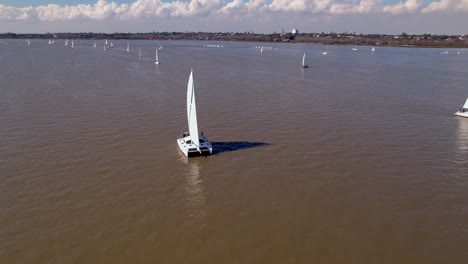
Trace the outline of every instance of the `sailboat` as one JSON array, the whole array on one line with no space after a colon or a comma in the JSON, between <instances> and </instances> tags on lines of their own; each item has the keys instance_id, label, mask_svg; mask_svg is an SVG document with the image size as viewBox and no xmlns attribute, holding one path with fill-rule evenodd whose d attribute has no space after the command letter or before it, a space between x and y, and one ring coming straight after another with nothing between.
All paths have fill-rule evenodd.
<instances>
[{"instance_id":1,"label":"sailboat","mask_svg":"<svg viewBox=\"0 0 468 264\"><path fill-rule=\"evenodd\" d=\"M111 40L109 47L109 48L113 48L114 46L113 42Z\"/></svg>"},{"instance_id":2,"label":"sailboat","mask_svg":"<svg viewBox=\"0 0 468 264\"><path fill-rule=\"evenodd\" d=\"M73 38L71 42L71 47L74 48L74 45Z\"/></svg>"},{"instance_id":3,"label":"sailboat","mask_svg":"<svg viewBox=\"0 0 468 264\"><path fill-rule=\"evenodd\" d=\"M156 47L155 60L155 64L158 65L160 64L158 57L158 50Z\"/></svg>"},{"instance_id":4,"label":"sailboat","mask_svg":"<svg viewBox=\"0 0 468 264\"><path fill-rule=\"evenodd\" d=\"M263 53L263 49L264 51L263 45L260 50L261 52L262 55Z\"/></svg>"},{"instance_id":5,"label":"sailboat","mask_svg":"<svg viewBox=\"0 0 468 264\"><path fill-rule=\"evenodd\" d=\"M104 47L104 51L106 51L106 45L102 46Z\"/></svg>"},{"instance_id":6,"label":"sailboat","mask_svg":"<svg viewBox=\"0 0 468 264\"><path fill-rule=\"evenodd\" d=\"M178 146L182 153L188 157L204 155L205 156L212 154L212 146L210 142L203 134L202 131L200 135L198 132L198 127L196 110L195 97L194 85L193 80L193 70L192 70L189 77L187 88L187 112L189 132L183 133L182 137L177 139Z\"/></svg>"},{"instance_id":7,"label":"sailboat","mask_svg":"<svg viewBox=\"0 0 468 264\"><path fill-rule=\"evenodd\" d=\"M139 59L142 59L142 55L140 47L139 50Z\"/></svg>"},{"instance_id":8,"label":"sailboat","mask_svg":"<svg viewBox=\"0 0 468 264\"><path fill-rule=\"evenodd\" d=\"M372 48L371 52L374 53L375 53L376 49L375 51L375 47L372 47Z\"/></svg>"},{"instance_id":9,"label":"sailboat","mask_svg":"<svg viewBox=\"0 0 468 264\"><path fill-rule=\"evenodd\" d=\"M106 38L105 42L105 45L108 45L108 40Z\"/></svg>"},{"instance_id":10,"label":"sailboat","mask_svg":"<svg viewBox=\"0 0 468 264\"><path fill-rule=\"evenodd\" d=\"M322 52L322 55L327 55L328 53L328 46L326 46L326 51Z\"/></svg>"},{"instance_id":11,"label":"sailboat","mask_svg":"<svg viewBox=\"0 0 468 264\"><path fill-rule=\"evenodd\" d=\"M31 44L30 40L27 40L27 44L30 45Z\"/></svg>"},{"instance_id":12,"label":"sailboat","mask_svg":"<svg viewBox=\"0 0 468 264\"><path fill-rule=\"evenodd\" d=\"M93 47L96 48L97 46L95 41Z\"/></svg>"},{"instance_id":13,"label":"sailboat","mask_svg":"<svg viewBox=\"0 0 468 264\"><path fill-rule=\"evenodd\" d=\"M305 65L305 60L306 54L304 53L302 61L302 68L308 68L309 67L306 63Z\"/></svg>"},{"instance_id":14,"label":"sailboat","mask_svg":"<svg viewBox=\"0 0 468 264\"><path fill-rule=\"evenodd\" d=\"M126 51L129 52L130 51L129 42L127 42L127 47Z\"/></svg>"},{"instance_id":15,"label":"sailboat","mask_svg":"<svg viewBox=\"0 0 468 264\"><path fill-rule=\"evenodd\" d=\"M454 114L461 117L467 117L468 119L468 97L467 100L466 100L464 105L460 108L461 109Z\"/></svg>"}]
</instances>

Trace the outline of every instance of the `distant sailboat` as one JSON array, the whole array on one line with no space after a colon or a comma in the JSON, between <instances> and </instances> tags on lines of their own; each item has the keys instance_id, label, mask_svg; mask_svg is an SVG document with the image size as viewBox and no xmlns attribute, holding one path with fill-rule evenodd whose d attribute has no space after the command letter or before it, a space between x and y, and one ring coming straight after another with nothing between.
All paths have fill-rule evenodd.
<instances>
[{"instance_id":1,"label":"distant sailboat","mask_svg":"<svg viewBox=\"0 0 468 264\"><path fill-rule=\"evenodd\" d=\"M27 44L30 45L31 44L30 40L27 40Z\"/></svg>"},{"instance_id":2,"label":"distant sailboat","mask_svg":"<svg viewBox=\"0 0 468 264\"><path fill-rule=\"evenodd\" d=\"M371 52L374 53L376 52L375 47L372 47L372 48Z\"/></svg>"},{"instance_id":3,"label":"distant sailboat","mask_svg":"<svg viewBox=\"0 0 468 264\"><path fill-rule=\"evenodd\" d=\"M94 43L93 47L96 48L97 46L95 40Z\"/></svg>"},{"instance_id":4,"label":"distant sailboat","mask_svg":"<svg viewBox=\"0 0 468 264\"><path fill-rule=\"evenodd\" d=\"M106 38L105 42L105 45L108 45L108 40Z\"/></svg>"},{"instance_id":5,"label":"distant sailboat","mask_svg":"<svg viewBox=\"0 0 468 264\"><path fill-rule=\"evenodd\" d=\"M306 54L304 53L302 61L302 68L308 68L309 67L305 62L305 60Z\"/></svg>"},{"instance_id":6,"label":"distant sailboat","mask_svg":"<svg viewBox=\"0 0 468 264\"><path fill-rule=\"evenodd\" d=\"M323 50L322 55L327 55L328 53L328 46L326 46L326 51L324 51Z\"/></svg>"},{"instance_id":7,"label":"distant sailboat","mask_svg":"<svg viewBox=\"0 0 468 264\"><path fill-rule=\"evenodd\" d=\"M113 48L114 46L113 42L111 40L109 48Z\"/></svg>"},{"instance_id":8,"label":"distant sailboat","mask_svg":"<svg viewBox=\"0 0 468 264\"><path fill-rule=\"evenodd\" d=\"M454 114L461 117L464 117L468 118L468 97L467 100L466 100L464 105L460 108L461 109Z\"/></svg>"},{"instance_id":9,"label":"distant sailboat","mask_svg":"<svg viewBox=\"0 0 468 264\"><path fill-rule=\"evenodd\" d=\"M139 59L142 59L142 55L140 47L139 50Z\"/></svg>"},{"instance_id":10,"label":"distant sailboat","mask_svg":"<svg viewBox=\"0 0 468 264\"><path fill-rule=\"evenodd\" d=\"M187 110L188 124L189 132L184 133L181 138L178 138L177 141L180 151L188 157L203 155L207 156L212 154L212 146L210 142L203 134L203 132L199 135L198 128L197 115L196 110L195 95L193 79L193 71L191 71L187 87Z\"/></svg>"},{"instance_id":11,"label":"distant sailboat","mask_svg":"<svg viewBox=\"0 0 468 264\"><path fill-rule=\"evenodd\" d=\"M106 51L106 45L102 46L104 47L104 51Z\"/></svg>"},{"instance_id":12,"label":"distant sailboat","mask_svg":"<svg viewBox=\"0 0 468 264\"><path fill-rule=\"evenodd\" d=\"M69 42L68 38L67 41L66 39L64 45L67 46Z\"/></svg>"},{"instance_id":13,"label":"distant sailboat","mask_svg":"<svg viewBox=\"0 0 468 264\"><path fill-rule=\"evenodd\" d=\"M261 52L262 55L264 51L263 45L260 50Z\"/></svg>"},{"instance_id":14,"label":"distant sailboat","mask_svg":"<svg viewBox=\"0 0 468 264\"><path fill-rule=\"evenodd\" d=\"M74 48L74 45L73 38L71 42L71 47Z\"/></svg>"},{"instance_id":15,"label":"distant sailboat","mask_svg":"<svg viewBox=\"0 0 468 264\"><path fill-rule=\"evenodd\" d=\"M155 60L155 64L158 65L160 64L158 56L158 50L156 47Z\"/></svg>"},{"instance_id":16,"label":"distant sailboat","mask_svg":"<svg viewBox=\"0 0 468 264\"><path fill-rule=\"evenodd\" d=\"M127 42L127 47L126 51L129 52L130 52L129 42Z\"/></svg>"}]
</instances>

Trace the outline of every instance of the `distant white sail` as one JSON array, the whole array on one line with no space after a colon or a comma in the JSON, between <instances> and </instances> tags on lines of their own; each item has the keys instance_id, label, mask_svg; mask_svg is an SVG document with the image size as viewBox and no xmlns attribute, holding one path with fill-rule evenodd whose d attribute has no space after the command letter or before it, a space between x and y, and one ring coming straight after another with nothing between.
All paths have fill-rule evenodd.
<instances>
[{"instance_id":1,"label":"distant white sail","mask_svg":"<svg viewBox=\"0 0 468 264\"><path fill-rule=\"evenodd\" d=\"M155 64L160 64L158 56L158 48L156 48L155 55Z\"/></svg>"}]
</instances>

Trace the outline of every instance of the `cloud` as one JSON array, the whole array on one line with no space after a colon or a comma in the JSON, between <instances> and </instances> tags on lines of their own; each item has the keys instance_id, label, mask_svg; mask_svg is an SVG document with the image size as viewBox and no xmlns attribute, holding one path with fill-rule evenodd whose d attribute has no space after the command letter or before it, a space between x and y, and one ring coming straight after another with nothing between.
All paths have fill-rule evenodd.
<instances>
[{"instance_id":1,"label":"cloud","mask_svg":"<svg viewBox=\"0 0 468 264\"><path fill-rule=\"evenodd\" d=\"M175 18L212 17L225 18L230 16L241 17L246 15L255 16L281 14L286 15L303 14L336 15L387 14L394 15L415 14L419 13L424 14L435 12L468 12L468 0L441 0L437 2L432 2L424 8L422 0L408 0L386 6L382 0L248 0L192 0L188 1L178 0L170 2L159 0L137 0L128 4L118 4L109 0L98 0L95 4L62 5L52 4L34 7L14 7L0 4L0 21L44 21L48 22L61 21L100 21L112 19L123 20L147 18Z\"/></svg>"},{"instance_id":2,"label":"cloud","mask_svg":"<svg viewBox=\"0 0 468 264\"><path fill-rule=\"evenodd\" d=\"M433 2L426 7L421 10L421 13L425 14L435 12L449 12L453 13L460 12L468 12L468 0L442 0L437 2Z\"/></svg>"},{"instance_id":3,"label":"cloud","mask_svg":"<svg viewBox=\"0 0 468 264\"><path fill-rule=\"evenodd\" d=\"M423 0L407 0L406 2L402 2L392 5L385 6L383 10L392 14L397 15L408 13L415 13L419 10L423 3Z\"/></svg>"}]
</instances>

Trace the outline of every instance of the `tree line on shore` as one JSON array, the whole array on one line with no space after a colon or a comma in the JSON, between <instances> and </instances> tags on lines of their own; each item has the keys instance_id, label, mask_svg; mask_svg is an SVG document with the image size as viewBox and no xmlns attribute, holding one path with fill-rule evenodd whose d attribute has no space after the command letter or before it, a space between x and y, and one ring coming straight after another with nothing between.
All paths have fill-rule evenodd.
<instances>
[{"instance_id":1,"label":"tree line on shore","mask_svg":"<svg viewBox=\"0 0 468 264\"><path fill-rule=\"evenodd\" d=\"M94 33L90 32L78 33L63 32L61 33L44 33L40 34L30 33L4 33L0 34L0 38L5 39L128 39L151 40L206 40L229 41L270 42L306 43L328 45L365 45L407 47L437 47L468 48L468 37L460 35L408 34L404 32L398 35L376 34L336 33L331 32L325 33L300 33L295 34L289 33L282 33L262 34L251 32L236 33L232 32L163 32L131 33Z\"/></svg>"}]
</instances>

